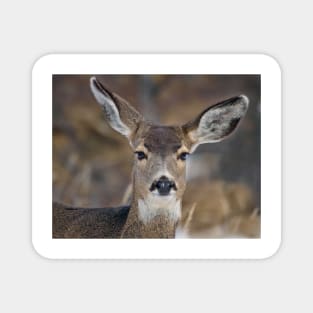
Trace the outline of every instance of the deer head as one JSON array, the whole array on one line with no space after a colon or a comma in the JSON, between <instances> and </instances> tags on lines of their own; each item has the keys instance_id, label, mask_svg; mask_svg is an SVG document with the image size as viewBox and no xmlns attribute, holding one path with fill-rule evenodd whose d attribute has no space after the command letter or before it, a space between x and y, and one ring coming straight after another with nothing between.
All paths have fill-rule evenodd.
<instances>
[{"instance_id":1,"label":"deer head","mask_svg":"<svg viewBox=\"0 0 313 313\"><path fill-rule=\"evenodd\" d=\"M180 217L181 201L186 185L186 160L189 154L193 152L201 144L221 141L231 134L237 127L248 108L248 98L243 95L234 97L209 107L201 113L193 120L181 126L160 126L147 121L125 100L116 94L111 92L102 85L94 76L90 81L91 89L96 99L101 106L111 127L115 130L128 138L130 145L134 152L133 183L134 192L133 199L136 203L138 210L138 216L142 223L148 223L155 217L161 214L165 215L176 224Z\"/></svg>"}]
</instances>

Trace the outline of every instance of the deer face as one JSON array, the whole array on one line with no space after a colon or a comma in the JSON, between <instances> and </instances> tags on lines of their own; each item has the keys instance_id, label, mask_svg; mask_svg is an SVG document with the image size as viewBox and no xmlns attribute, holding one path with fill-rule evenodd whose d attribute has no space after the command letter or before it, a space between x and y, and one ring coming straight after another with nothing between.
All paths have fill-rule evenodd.
<instances>
[{"instance_id":1,"label":"deer face","mask_svg":"<svg viewBox=\"0 0 313 313\"><path fill-rule=\"evenodd\" d=\"M181 126L159 126L145 121L141 115L122 98L103 87L96 78L91 78L91 89L96 99L102 107L109 123L112 128L128 138L135 155L134 172L134 185L136 198L143 203L140 207L148 207L152 215L161 208L172 206L177 208L177 204L181 200L185 187L186 160L189 154L193 152L199 144L221 141L234 131L248 108L248 98L244 96L234 97L210 107L186 124ZM174 218L178 218L178 213Z\"/></svg>"},{"instance_id":2,"label":"deer face","mask_svg":"<svg viewBox=\"0 0 313 313\"><path fill-rule=\"evenodd\" d=\"M186 160L189 150L185 144L183 131L181 127L159 126L143 123L140 127L132 143L134 148L135 156L134 179L139 193L141 197L153 196L158 197L162 197L173 196L181 198L185 188L185 176Z\"/></svg>"}]
</instances>

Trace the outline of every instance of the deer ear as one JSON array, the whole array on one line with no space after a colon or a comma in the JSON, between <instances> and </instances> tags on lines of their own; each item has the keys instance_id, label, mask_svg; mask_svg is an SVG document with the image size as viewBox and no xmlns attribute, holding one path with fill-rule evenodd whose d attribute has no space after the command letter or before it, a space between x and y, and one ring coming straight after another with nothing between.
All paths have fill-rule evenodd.
<instances>
[{"instance_id":1,"label":"deer ear","mask_svg":"<svg viewBox=\"0 0 313 313\"><path fill-rule=\"evenodd\" d=\"M125 100L116 94L112 93L107 89L93 76L90 80L90 84L91 90L94 96L102 108L111 127L118 132L125 136L129 138L136 130L138 128L138 124L143 120L142 116Z\"/></svg>"},{"instance_id":2,"label":"deer ear","mask_svg":"<svg viewBox=\"0 0 313 313\"><path fill-rule=\"evenodd\" d=\"M221 141L234 131L245 114L248 108L249 100L244 94L240 96L231 98L210 107L204 111L194 120L186 124L182 127L185 134L191 143L191 151L193 151L199 144L216 142Z\"/></svg>"}]
</instances>

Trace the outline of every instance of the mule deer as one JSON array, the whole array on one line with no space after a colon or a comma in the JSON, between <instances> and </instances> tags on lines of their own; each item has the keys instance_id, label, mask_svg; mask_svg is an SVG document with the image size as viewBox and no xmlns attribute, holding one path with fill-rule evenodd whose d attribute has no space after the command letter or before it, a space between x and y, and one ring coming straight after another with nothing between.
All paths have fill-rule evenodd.
<instances>
[{"instance_id":1,"label":"mule deer","mask_svg":"<svg viewBox=\"0 0 313 313\"><path fill-rule=\"evenodd\" d=\"M234 97L214 105L206 109L193 120L182 126L160 126L145 120L135 109L119 96L105 88L94 76L90 80L91 90L97 101L101 106L111 127L116 131L126 136L135 155L132 178L133 190L131 205L129 207L88 209L67 207L59 204L53 204L53 237L86 238L174 238L176 228L181 216L181 203L186 183L185 175L187 157L201 144L221 141L233 132L248 109L248 98L243 95Z\"/></svg>"}]
</instances>

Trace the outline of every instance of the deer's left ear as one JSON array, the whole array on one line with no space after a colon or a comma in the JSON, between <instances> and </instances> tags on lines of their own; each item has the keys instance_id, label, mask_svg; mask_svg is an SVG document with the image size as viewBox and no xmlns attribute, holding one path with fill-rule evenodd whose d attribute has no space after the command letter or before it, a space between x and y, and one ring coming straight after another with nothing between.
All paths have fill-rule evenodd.
<instances>
[{"instance_id":1,"label":"deer's left ear","mask_svg":"<svg viewBox=\"0 0 313 313\"><path fill-rule=\"evenodd\" d=\"M239 122L245 114L248 108L249 99L243 95L240 96L231 98L210 107L204 111L194 120L186 124L182 127L185 134L191 143L191 150L193 151L200 144L221 141L233 132L237 127Z\"/></svg>"}]
</instances>

